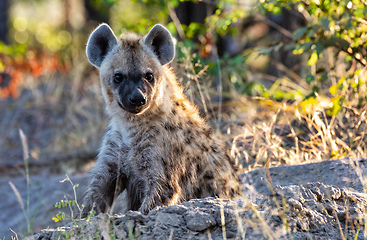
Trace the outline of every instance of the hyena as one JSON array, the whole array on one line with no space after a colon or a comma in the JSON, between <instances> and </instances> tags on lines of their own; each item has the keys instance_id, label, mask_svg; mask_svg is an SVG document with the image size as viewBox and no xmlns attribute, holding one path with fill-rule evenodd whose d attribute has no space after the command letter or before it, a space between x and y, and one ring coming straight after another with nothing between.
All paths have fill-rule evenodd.
<instances>
[{"instance_id":1,"label":"hyena","mask_svg":"<svg viewBox=\"0 0 367 240\"><path fill-rule=\"evenodd\" d=\"M175 47L173 39L169 31L161 25L155 25L146 36L140 37L132 33L123 34L118 40L108 25L102 24L90 35L86 49L87 56L90 63L99 69L102 94L106 104L106 111L110 118L95 167L90 172L90 184L85 194L83 216L93 209L99 212L106 212L119 194L126 190L128 210L137 210L145 214L156 206L177 204L190 199L213 196L231 198L240 193L238 170L237 164L231 160L226 145L214 136L210 128L199 115L198 109L189 102L171 69L167 65L174 59Z\"/></svg>"}]
</instances>

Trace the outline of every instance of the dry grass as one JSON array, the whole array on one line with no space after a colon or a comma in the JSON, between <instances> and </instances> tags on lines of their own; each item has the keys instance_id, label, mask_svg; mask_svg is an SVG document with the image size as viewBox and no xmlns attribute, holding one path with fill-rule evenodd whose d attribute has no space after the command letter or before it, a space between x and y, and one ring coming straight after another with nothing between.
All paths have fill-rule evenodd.
<instances>
[{"instance_id":1,"label":"dry grass","mask_svg":"<svg viewBox=\"0 0 367 240\"><path fill-rule=\"evenodd\" d=\"M353 108L345 108L337 117L328 117L324 110L316 111L310 115L300 113L296 105L290 105L273 102L269 100L248 99L246 103L254 104L253 111L246 111L242 116L238 114L234 120L229 119L225 120L226 124L223 129L227 134L222 135L232 143L232 152L249 170L260 167L267 166L277 166L281 164L285 164L289 165L349 157L356 158L365 157L367 149L366 142L366 108L357 109ZM266 102L270 102L272 104L267 106Z\"/></svg>"},{"instance_id":2,"label":"dry grass","mask_svg":"<svg viewBox=\"0 0 367 240\"><path fill-rule=\"evenodd\" d=\"M348 157L358 158L366 155L366 107L356 108L351 104L345 103L345 108L335 117L327 116L325 108L317 106L308 114L302 111L297 102L291 103L274 101L269 99L254 97L246 97L237 93L229 81L223 78L219 81L206 73L208 67L195 60L189 49L184 49L185 57L174 66L179 80L184 87L189 98L199 106L203 115L231 147L232 154L249 170L265 166L289 165ZM78 65L66 76L50 75L35 79L29 76L25 79L21 96L17 99L0 100L0 107L3 114L0 117L0 134L4 137L0 139L0 155L8 157L0 159L1 163L22 162L22 150L18 135L18 128L22 129L29 140L31 157L30 166L34 162L46 163L53 159L57 160L72 159L91 159L96 153L107 122L99 89L98 72L83 64ZM214 86L223 83L223 87Z\"/></svg>"},{"instance_id":3,"label":"dry grass","mask_svg":"<svg viewBox=\"0 0 367 240\"><path fill-rule=\"evenodd\" d=\"M344 103L344 107L337 116L331 117L326 114L327 108L321 105L310 106L307 114L297 101L291 103L256 97L247 97L239 94L232 86L220 88L227 88L228 92L218 92L218 87L213 86L213 77L206 74L206 67L202 63L193 61L194 57L190 57L190 51L186 49L186 58L182 59L177 66L179 79L185 88L189 98L199 106L203 115L231 147L231 152L247 171L261 167L277 166L281 164L290 165L350 157L355 158L365 157L367 153L366 137L367 129L366 118L367 105L356 109L356 103L351 100ZM228 80L223 79L223 85L231 85ZM217 101L223 97L228 100L222 102ZM200 71L194 72L199 67ZM293 88L298 86L294 84Z\"/></svg>"}]
</instances>

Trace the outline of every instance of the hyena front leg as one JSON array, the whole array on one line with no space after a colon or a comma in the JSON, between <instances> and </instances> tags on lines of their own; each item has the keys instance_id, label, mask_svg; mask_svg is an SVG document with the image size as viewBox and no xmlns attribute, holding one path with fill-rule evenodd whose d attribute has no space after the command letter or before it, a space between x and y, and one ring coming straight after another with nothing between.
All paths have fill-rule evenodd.
<instances>
[{"instance_id":1,"label":"hyena front leg","mask_svg":"<svg viewBox=\"0 0 367 240\"><path fill-rule=\"evenodd\" d=\"M127 181L127 177L119 169L119 162L110 160L103 162L99 162L93 172L89 187L86 194L84 198L82 217L86 217L91 210L94 210L98 213L107 211L109 207L111 207L116 197L125 189Z\"/></svg>"},{"instance_id":2,"label":"hyena front leg","mask_svg":"<svg viewBox=\"0 0 367 240\"><path fill-rule=\"evenodd\" d=\"M107 211L109 207L111 207L115 199L126 187L127 183L126 168L123 163L126 158L126 152L114 142L106 141L106 144L102 148L95 166L90 175L89 184L86 194L84 197L82 217L86 217L91 210L94 210L98 213Z\"/></svg>"},{"instance_id":3,"label":"hyena front leg","mask_svg":"<svg viewBox=\"0 0 367 240\"><path fill-rule=\"evenodd\" d=\"M152 209L156 206L160 206L165 205L169 202L173 194L173 189L170 185L168 180L164 173L164 168L162 158L153 153L148 147L142 152L140 154L140 162L143 172L140 174L143 174L145 181L144 197L142 198L142 202L140 207L138 211L143 212L141 213L146 214Z\"/></svg>"}]
</instances>

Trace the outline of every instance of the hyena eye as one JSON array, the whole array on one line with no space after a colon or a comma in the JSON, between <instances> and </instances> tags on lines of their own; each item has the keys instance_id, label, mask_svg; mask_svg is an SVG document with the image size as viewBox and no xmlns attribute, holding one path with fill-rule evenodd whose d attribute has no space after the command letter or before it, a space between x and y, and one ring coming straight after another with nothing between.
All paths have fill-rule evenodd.
<instances>
[{"instance_id":1,"label":"hyena eye","mask_svg":"<svg viewBox=\"0 0 367 240\"><path fill-rule=\"evenodd\" d=\"M152 73L146 73L144 77L147 81L152 82L154 79L154 77Z\"/></svg>"},{"instance_id":2,"label":"hyena eye","mask_svg":"<svg viewBox=\"0 0 367 240\"><path fill-rule=\"evenodd\" d=\"M123 75L120 73L116 73L114 76L114 82L119 83L121 83L123 80Z\"/></svg>"}]
</instances>

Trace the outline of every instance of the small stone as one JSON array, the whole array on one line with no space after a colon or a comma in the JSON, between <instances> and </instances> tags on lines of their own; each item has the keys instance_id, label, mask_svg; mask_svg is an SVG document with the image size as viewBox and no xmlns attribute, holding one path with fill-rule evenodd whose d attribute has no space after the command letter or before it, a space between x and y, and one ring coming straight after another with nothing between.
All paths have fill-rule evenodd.
<instances>
[{"instance_id":1,"label":"small stone","mask_svg":"<svg viewBox=\"0 0 367 240\"><path fill-rule=\"evenodd\" d=\"M316 201L314 200L308 200L304 202L305 207L306 207L312 210L315 209L317 209L317 205L318 206Z\"/></svg>"},{"instance_id":2,"label":"small stone","mask_svg":"<svg viewBox=\"0 0 367 240\"><path fill-rule=\"evenodd\" d=\"M130 211L132 210L128 211L126 215L131 219L136 220L142 222L146 219L146 215L144 215L140 212L138 211Z\"/></svg>"},{"instance_id":3,"label":"small stone","mask_svg":"<svg viewBox=\"0 0 367 240\"><path fill-rule=\"evenodd\" d=\"M201 211L190 211L189 213L185 215L185 217L187 228L193 231L202 231L212 226L216 225L216 221L215 221L214 217L209 214L205 213Z\"/></svg>"},{"instance_id":4,"label":"small stone","mask_svg":"<svg viewBox=\"0 0 367 240\"><path fill-rule=\"evenodd\" d=\"M157 222L155 223L162 226L179 227L184 224L183 218L181 215L173 213L167 213L161 212L163 213L158 213L158 214L155 221Z\"/></svg>"},{"instance_id":5,"label":"small stone","mask_svg":"<svg viewBox=\"0 0 367 240\"><path fill-rule=\"evenodd\" d=\"M302 219L298 219L297 222L297 228L301 230L301 231L308 232L309 230L309 226L306 221Z\"/></svg>"},{"instance_id":6,"label":"small stone","mask_svg":"<svg viewBox=\"0 0 367 240\"><path fill-rule=\"evenodd\" d=\"M187 211L187 207L186 207L182 205L172 205L167 207L162 211L169 213L171 213L180 214L180 215L186 212Z\"/></svg>"},{"instance_id":7,"label":"small stone","mask_svg":"<svg viewBox=\"0 0 367 240\"><path fill-rule=\"evenodd\" d=\"M292 198L291 198L287 200L288 204L296 210L298 211L302 211L303 209L302 204L298 201Z\"/></svg>"}]
</instances>

